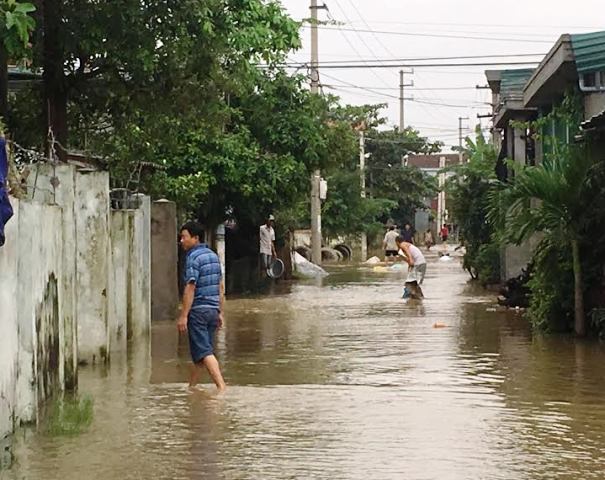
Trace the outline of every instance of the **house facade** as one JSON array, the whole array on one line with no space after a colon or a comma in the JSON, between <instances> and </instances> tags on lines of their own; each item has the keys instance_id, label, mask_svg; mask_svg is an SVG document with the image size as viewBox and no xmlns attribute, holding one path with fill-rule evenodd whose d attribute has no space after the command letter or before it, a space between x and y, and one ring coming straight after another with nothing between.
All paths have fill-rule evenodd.
<instances>
[{"instance_id":1,"label":"house facade","mask_svg":"<svg viewBox=\"0 0 605 480\"><path fill-rule=\"evenodd\" d=\"M571 93L578 100L582 118L582 130L593 155L605 156L605 31L574 35L562 35L537 67L533 69L486 71L486 77L492 93L493 109L493 142L500 150L497 168L498 178L503 181L514 181L514 170L507 165L508 160L523 165L538 165L554 146L547 138L555 138L566 143L575 142L577 134L565 120L553 120L543 126L541 132L533 132L523 123L548 116ZM502 281L517 276L530 260L534 249L539 239L535 238L519 246L508 245L502 250L501 263Z\"/></svg>"}]
</instances>

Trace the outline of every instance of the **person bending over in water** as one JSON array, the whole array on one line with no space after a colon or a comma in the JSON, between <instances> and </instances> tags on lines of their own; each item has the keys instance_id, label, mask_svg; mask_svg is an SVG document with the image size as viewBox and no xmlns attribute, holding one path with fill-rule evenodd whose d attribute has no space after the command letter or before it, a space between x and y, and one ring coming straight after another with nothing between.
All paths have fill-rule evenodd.
<instances>
[{"instance_id":1,"label":"person bending over in water","mask_svg":"<svg viewBox=\"0 0 605 480\"><path fill-rule=\"evenodd\" d=\"M397 239L397 244L401 251L403 252L405 261L409 264L409 271L408 278L406 281L406 286L410 291L413 298L423 298L423 294L420 286L423 282L426 274L426 260L420 249L411 243L406 241L404 237L400 236Z\"/></svg>"}]
</instances>

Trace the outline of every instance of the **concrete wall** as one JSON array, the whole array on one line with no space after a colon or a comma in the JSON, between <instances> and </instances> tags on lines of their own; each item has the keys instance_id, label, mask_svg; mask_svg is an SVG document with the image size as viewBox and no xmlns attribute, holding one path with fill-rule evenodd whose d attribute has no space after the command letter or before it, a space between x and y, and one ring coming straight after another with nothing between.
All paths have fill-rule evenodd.
<instances>
[{"instance_id":1,"label":"concrete wall","mask_svg":"<svg viewBox=\"0 0 605 480\"><path fill-rule=\"evenodd\" d=\"M107 360L109 348L107 301L110 244L109 239L109 211L110 207L109 190L109 176L107 172L90 171L92 172L77 173L75 199L76 229L76 245L77 259L76 282L78 290L76 307L77 317L78 358L81 362L94 363Z\"/></svg>"},{"instance_id":2,"label":"concrete wall","mask_svg":"<svg viewBox=\"0 0 605 480\"><path fill-rule=\"evenodd\" d=\"M0 250L0 441L20 423L36 420L39 405L56 391L75 388L77 381L77 361L96 362L108 359L109 351L126 351L126 333L129 328L134 338L148 338L150 323L150 226L151 211L149 197L140 196L139 209L109 213L109 178L107 172L79 171L72 165L41 165L28 176L28 199L19 201L11 199L16 214L6 225L7 242Z\"/></svg>"},{"instance_id":3,"label":"concrete wall","mask_svg":"<svg viewBox=\"0 0 605 480\"><path fill-rule=\"evenodd\" d=\"M110 353L127 351L127 341L128 319L130 313L130 307L128 303L130 291L129 277L130 273L130 246L134 212L130 210L112 210L111 215L111 264L109 276L108 315L108 330L110 349Z\"/></svg>"},{"instance_id":4,"label":"concrete wall","mask_svg":"<svg viewBox=\"0 0 605 480\"><path fill-rule=\"evenodd\" d=\"M129 328L129 338L136 338L147 335L150 330L151 306L151 247L150 243L151 221L151 206L150 197L143 195L137 195L139 206L134 212L132 235L130 245L131 258L130 283L132 316Z\"/></svg>"},{"instance_id":5,"label":"concrete wall","mask_svg":"<svg viewBox=\"0 0 605 480\"><path fill-rule=\"evenodd\" d=\"M62 327L60 342L65 345L64 351L66 355L61 361L63 365L66 385L68 389L75 388L77 377L77 360L76 352L77 336L76 313L76 257L74 253L76 249L76 219L75 214L76 168L70 165L59 165L41 164L36 167L38 171L32 173L28 178L29 187L28 191L32 199L41 203L54 204L62 208L62 273L59 283L61 302ZM55 178L55 188L53 188L53 178Z\"/></svg>"},{"instance_id":6,"label":"concrete wall","mask_svg":"<svg viewBox=\"0 0 605 480\"><path fill-rule=\"evenodd\" d=\"M585 119L589 119L594 116L602 112L605 108L605 92L597 92L593 93L585 94L584 99L585 115Z\"/></svg>"},{"instance_id":7,"label":"concrete wall","mask_svg":"<svg viewBox=\"0 0 605 480\"><path fill-rule=\"evenodd\" d=\"M7 243L0 251L0 295L2 320L0 324L0 438L10 433L17 424L36 420L39 404L54 393L65 388L66 380L64 364L65 358L74 358L74 352L66 350L74 346L63 342L65 327L63 320L59 280L62 275L62 252L63 244L62 233L63 215L60 207L25 200L21 202L11 199L16 213L7 226Z\"/></svg>"},{"instance_id":8,"label":"concrete wall","mask_svg":"<svg viewBox=\"0 0 605 480\"><path fill-rule=\"evenodd\" d=\"M165 320L172 319L175 315L179 301L178 286L178 265L177 228L177 217L176 204L165 200L153 202L151 209L151 320Z\"/></svg>"},{"instance_id":9,"label":"concrete wall","mask_svg":"<svg viewBox=\"0 0 605 480\"><path fill-rule=\"evenodd\" d=\"M19 204L17 200L10 198L14 211L14 215L6 225L5 231L7 242L0 250L0 440L13 431L14 414L17 400L17 392L16 388L17 382L19 342L18 337L17 290L19 242L14 240L18 237L19 211Z\"/></svg>"},{"instance_id":10,"label":"concrete wall","mask_svg":"<svg viewBox=\"0 0 605 480\"><path fill-rule=\"evenodd\" d=\"M151 275L150 244L150 198L145 196L139 196L140 207L136 209L111 210L111 231L110 235L111 259L109 272L108 319L109 352L126 352L128 340L147 338L150 330L151 308L150 279Z\"/></svg>"}]
</instances>

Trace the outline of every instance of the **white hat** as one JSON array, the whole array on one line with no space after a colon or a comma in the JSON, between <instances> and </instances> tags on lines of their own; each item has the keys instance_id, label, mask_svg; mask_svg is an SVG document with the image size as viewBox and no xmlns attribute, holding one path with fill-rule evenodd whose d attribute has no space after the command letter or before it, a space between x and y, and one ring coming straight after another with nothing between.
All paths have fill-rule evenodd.
<instances>
[{"instance_id":1,"label":"white hat","mask_svg":"<svg viewBox=\"0 0 605 480\"><path fill-rule=\"evenodd\" d=\"M274 215L270 214L268 217L269 222L270 221L274 221L275 219Z\"/></svg>"}]
</instances>

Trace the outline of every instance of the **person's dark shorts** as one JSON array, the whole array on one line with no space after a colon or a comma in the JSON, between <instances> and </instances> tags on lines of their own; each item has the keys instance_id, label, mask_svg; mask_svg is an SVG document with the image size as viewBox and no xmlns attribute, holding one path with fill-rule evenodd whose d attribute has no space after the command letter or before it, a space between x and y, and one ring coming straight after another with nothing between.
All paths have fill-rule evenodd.
<instances>
[{"instance_id":1,"label":"person's dark shorts","mask_svg":"<svg viewBox=\"0 0 605 480\"><path fill-rule=\"evenodd\" d=\"M188 316L188 332L191 356L194 363L198 363L206 357L213 354L214 336L218 325L219 315L219 311L214 309L200 309L196 310L191 310Z\"/></svg>"},{"instance_id":2,"label":"person's dark shorts","mask_svg":"<svg viewBox=\"0 0 605 480\"><path fill-rule=\"evenodd\" d=\"M443 235L442 237L442 241L445 242L447 242L448 238L448 236L447 235Z\"/></svg>"},{"instance_id":3,"label":"person's dark shorts","mask_svg":"<svg viewBox=\"0 0 605 480\"><path fill-rule=\"evenodd\" d=\"M385 256L388 257L393 257L398 255L398 251L396 250L386 250L385 252Z\"/></svg>"}]
</instances>

